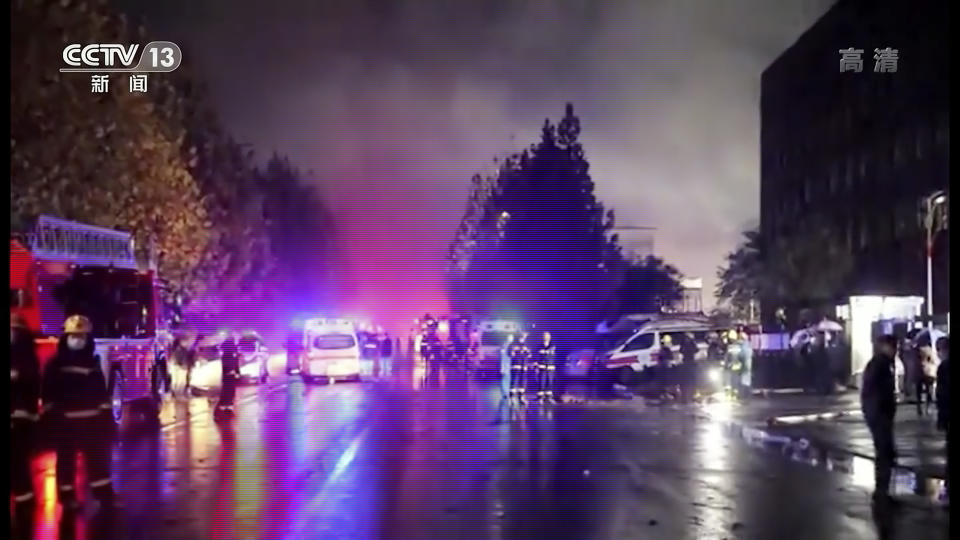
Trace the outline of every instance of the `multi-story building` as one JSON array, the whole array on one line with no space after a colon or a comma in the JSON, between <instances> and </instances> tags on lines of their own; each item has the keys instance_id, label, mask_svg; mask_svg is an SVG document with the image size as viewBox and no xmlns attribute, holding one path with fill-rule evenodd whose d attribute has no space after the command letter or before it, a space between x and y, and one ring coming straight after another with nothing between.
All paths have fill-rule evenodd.
<instances>
[{"instance_id":1,"label":"multi-story building","mask_svg":"<svg viewBox=\"0 0 960 540\"><path fill-rule=\"evenodd\" d=\"M787 236L814 217L821 217L852 257L854 270L840 297L855 294L926 295L925 230L918 216L923 199L935 191L948 189L949 103L949 65L947 49L947 0L840 0L764 71L761 83L761 234L765 241ZM939 233L934 250L934 306L936 314L949 311L948 232ZM862 50L862 70L849 62L841 73L842 49ZM889 48L898 59L877 67L876 50ZM762 316L769 321L775 309L769 301L762 302Z\"/></svg>"}]
</instances>

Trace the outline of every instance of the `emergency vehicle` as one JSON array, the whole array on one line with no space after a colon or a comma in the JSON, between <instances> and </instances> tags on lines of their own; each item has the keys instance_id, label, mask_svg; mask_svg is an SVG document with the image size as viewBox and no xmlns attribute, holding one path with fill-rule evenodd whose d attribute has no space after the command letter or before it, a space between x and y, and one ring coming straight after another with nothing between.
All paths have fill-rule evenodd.
<instances>
[{"instance_id":1,"label":"emergency vehicle","mask_svg":"<svg viewBox=\"0 0 960 540\"><path fill-rule=\"evenodd\" d=\"M471 358L471 363L474 369L478 371L498 373L500 369L501 355L511 336L521 330L519 323L514 321L502 320L488 320L482 321L477 325L478 343L474 350L476 351Z\"/></svg>"},{"instance_id":2,"label":"emergency vehicle","mask_svg":"<svg viewBox=\"0 0 960 540\"><path fill-rule=\"evenodd\" d=\"M361 351L355 325L350 320L318 318L305 321L303 349L301 360L301 375L305 383L322 378L332 383L344 379L359 379L361 371Z\"/></svg>"},{"instance_id":3,"label":"emergency vehicle","mask_svg":"<svg viewBox=\"0 0 960 540\"><path fill-rule=\"evenodd\" d=\"M140 266L136 260L134 241L129 233L101 228L41 215L30 233L13 235L10 245L10 274L11 312L21 314L37 337L36 350L42 367L54 355L65 318L72 314L82 314L91 319L96 350L112 397L114 419L120 424L126 413L135 411L150 419L156 419L159 412L162 378L154 375L165 367L163 347L158 338L158 299L155 269L150 265Z\"/></svg>"},{"instance_id":4,"label":"emergency vehicle","mask_svg":"<svg viewBox=\"0 0 960 540\"><path fill-rule=\"evenodd\" d=\"M222 347L225 340L229 337L233 337L237 343L237 351L240 368L240 382L247 384L259 384L266 383L268 376L268 367L269 353L260 334L252 330L246 330L238 334L228 330L221 330L214 334L202 338L197 347L196 363L191 374L191 387L202 392L207 392L220 388L222 384Z\"/></svg>"},{"instance_id":5,"label":"emergency vehicle","mask_svg":"<svg viewBox=\"0 0 960 540\"><path fill-rule=\"evenodd\" d=\"M641 325L626 338L610 348L599 358L602 368L616 371L620 380L632 380L632 374L648 375L650 368L659 365L659 356L665 337L669 337L670 347L673 352L672 366L682 362L680 346L686 334L691 334L698 348L698 358L707 356L707 334L716 329L706 318L694 317L664 317Z\"/></svg>"}]
</instances>

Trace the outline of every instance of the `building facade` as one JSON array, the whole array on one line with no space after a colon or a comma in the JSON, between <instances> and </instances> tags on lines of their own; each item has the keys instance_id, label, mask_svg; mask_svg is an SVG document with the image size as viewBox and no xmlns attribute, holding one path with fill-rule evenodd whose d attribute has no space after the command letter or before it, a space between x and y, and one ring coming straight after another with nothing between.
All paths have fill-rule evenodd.
<instances>
[{"instance_id":1,"label":"building facade","mask_svg":"<svg viewBox=\"0 0 960 540\"><path fill-rule=\"evenodd\" d=\"M786 238L817 217L852 257L853 271L836 298L861 294L926 296L925 229L919 216L923 200L938 190L949 190L949 73L946 0L840 0L764 71L761 81L760 189L761 234L766 245L778 238ZM949 312L949 230L937 234L934 252L934 313ZM846 71L841 72L842 49L862 50L860 71L854 62L846 64ZM761 299L761 314L768 323L778 307L772 299ZM890 47L898 59L877 65L876 50Z\"/></svg>"}]
</instances>

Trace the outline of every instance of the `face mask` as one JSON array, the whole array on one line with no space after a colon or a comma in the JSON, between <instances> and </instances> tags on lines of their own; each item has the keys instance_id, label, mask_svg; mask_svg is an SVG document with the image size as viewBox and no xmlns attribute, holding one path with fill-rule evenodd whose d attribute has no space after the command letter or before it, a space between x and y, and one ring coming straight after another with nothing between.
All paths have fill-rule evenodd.
<instances>
[{"instance_id":1,"label":"face mask","mask_svg":"<svg viewBox=\"0 0 960 540\"><path fill-rule=\"evenodd\" d=\"M67 347L72 350L77 351L82 350L86 344L86 338L82 336L67 336Z\"/></svg>"}]
</instances>

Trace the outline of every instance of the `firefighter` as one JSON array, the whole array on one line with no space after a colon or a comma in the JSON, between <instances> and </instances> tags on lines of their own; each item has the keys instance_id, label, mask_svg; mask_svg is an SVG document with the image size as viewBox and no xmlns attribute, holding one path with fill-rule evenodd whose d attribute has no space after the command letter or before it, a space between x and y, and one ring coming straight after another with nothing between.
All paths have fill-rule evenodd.
<instances>
[{"instance_id":1,"label":"firefighter","mask_svg":"<svg viewBox=\"0 0 960 540\"><path fill-rule=\"evenodd\" d=\"M670 376L671 365L674 358L674 354L672 348L672 339L670 335L664 335L661 340L661 347L658 356L658 375L664 396L668 394L672 388L672 380Z\"/></svg>"},{"instance_id":2,"label":"firefighter","mask_svg":"<svg viewBox=\"0 0 960 540\"><path fill-rule=\"evenodd\" d=\"M525 385L529 369L532 366L530 362L531 352L526 342L528 337L527 332L521 332L511 345L509 353L511 364L511 393L514 400L521 404L525 403Z\"/></svg>"},{"instance_id":3,"label":"firefighter","mask_svg":"<svg viewBox=\"0 0 960 540\"><path fill-rule=\"evenodd\" d=\"M681 396L684 403L693 400L694 390L696 386L697 370L696 359L699 349L693 334L688 332L684 335L683 340L680 346L680 352L682 359L681 388Z\"/></svg>"},{"instance_id":4,"label":"firefighter","mask_svg":"<svg viewBox=\"0 0 960 540\"><path fill-rule=\"evenodd\" d=\"M89 319L81 315L72 315L66 319L56 353L44 369L42 389L43 411L50 421L56 435L56 471L59 499L65 510L77 509L76 489L74 485L76 453L81 452L86 460L86 472L92 494L107 508L120 506L113 488L111 472L111 446L115 425L111 414L112 406L100 359L95 353L92 325Z\"/></svg>"},{"instance_id":5,"label":"firefighter","mask_svg":"<svg viewBox=\"0 0 960 540\"><path fill-rule=\"evenodd\" d=\"M35 444L35 427L38 416L38 406L40 395L40 381L39 364L35 350L34 337L23 318L15 313L11 315L11 357L10 376L11 418L10 448L11 452L11 491L15 506L14 519L19 529L28 534L31 532L29 523L36 502L32 483L30 463Z\"/></svg>"},{"instance_id":6,"label":"firefighter","mask_svg":"<svg viewBox=\"0 0 960 540\"><path fill-rule=\"evenodd\" d=\"M538 400L545 402L553 402L557 401L555 393L555 380L556 368L555 363L556 351L556 347L552 340L551 332L544 332L541 343L537 351L537 362L539 374L538 383Z\"/></svg>"},{"instance_id":7,"label":"firefighter","mask_svg":"<svg viewBox=\"0 0 960 540\"><path fill-rule=\"evenodd\" d=\"M232 335L226 338L220 347L222 352L221 359L222 380L220 396L216 407L214 413L216 419L226 419L234 416L235 412L235 402L236 388L240 375L239 357L236 342Z\"/></svg>"},{"instance_id":8,"label":"firefighter","mask_svg":"<svg viewBox=\"0 0 960 540\"><path fill-rule=\"evenodd\" d=\"M727 342L725 365L726 381L725 390L728 397L734 397L739 395L740 383L740 377L742 369L742 365L740 356L739 333L735 330L730 330L726 336Z\"/></svg>"},{"instance_id":9,"label":"firefighter","mask_svg":"<svg viewBox=\"0 0 960 540\"><path fill-rule=\"evenodd\" d=\"M286 371L289 376L300 372L300 357L303 350L303 331L299 328L291 328L288 332L286 342L286 350L287 362Z\"/></svg>"}]
</instances>

